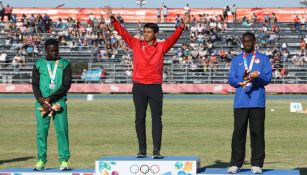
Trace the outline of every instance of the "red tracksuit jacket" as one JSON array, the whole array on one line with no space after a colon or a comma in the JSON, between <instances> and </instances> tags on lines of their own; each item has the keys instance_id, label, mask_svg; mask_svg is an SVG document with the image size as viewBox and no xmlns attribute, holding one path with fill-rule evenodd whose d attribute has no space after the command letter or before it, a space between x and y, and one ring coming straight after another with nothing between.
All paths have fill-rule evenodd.
<instances>
[{"instance_id":1,"label":"red tracksuit jacket","mask_svg":"<svg viewBox=\"0 0 307 175\"><path fill-rule=\"evenodd\" d=\"M182 27L178 27L174 33L168 38L165 41L161 42L154 41L154 42L150 47L146 41L141 40L137 39L132 36L122 27L118 21L115 20L111 22L115 29L128 45L133 51L133 72L132 79L134 83L147 84L161 84L163 80L162 76L163 70L163 60L165 53L167 53L170 48L174 45L181 35L184 29Z\"/></svg>"}]
</instances>

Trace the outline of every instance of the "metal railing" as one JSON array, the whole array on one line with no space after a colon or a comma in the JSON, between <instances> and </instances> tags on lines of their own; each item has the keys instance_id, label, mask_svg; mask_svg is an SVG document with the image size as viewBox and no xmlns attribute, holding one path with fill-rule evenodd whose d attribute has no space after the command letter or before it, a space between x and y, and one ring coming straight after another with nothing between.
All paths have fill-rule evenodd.
<instances>
[{"instance_id":1,"label":"metal railing","mask_svg":"<svg viewBox=\"0 0 307 175\"><path fill-rule=\"evenodd\" d=\"M229 67L224 64L219 64L212 66L204 67L204 65L176 64L170 63L164 64L163 77L163 82L169 84L228 84L228 77ZM88 63L88 70L98 69L102 68L106 70L106 76L94 83L120 83L127 84L132 83L131 79L132 73L132 67L130 64L114 63ZM31 84L33 63L20 64L19 66L14 66L10 63L0 63L0 83ZM275 74L273 73L272 83L277 84L307 84L307 66L296 66L291 63L283 64L287 72L287 75L280 78L276 78ZM81 79L81 73L73 73L73 83L90 83L94 81L85 81Z\"/></svg>"},{"instance_id":2,"label":"metal railing","mask_svg":"<svg viewBox=\"0 0 307 175\"><path fill-rule=\"evenodd\" d=\"M228 77L229 67L224 64L219 64L212 66L204 67L204 65L200 65L176 64L171 63L164 65L163 76L163 82L173 84L173 83L182 84L228 84ZM103 82L104 83L131 83L132 66L130 65L115 63L88 63L88 70L103 68L106 70L107 74ZM277 84L307 84L307 67L301 66L296 66L290 63L284 65L284 66L288 74L277 79L274 71L273 74L272 83Z\"/></svg>"}]
</instances>

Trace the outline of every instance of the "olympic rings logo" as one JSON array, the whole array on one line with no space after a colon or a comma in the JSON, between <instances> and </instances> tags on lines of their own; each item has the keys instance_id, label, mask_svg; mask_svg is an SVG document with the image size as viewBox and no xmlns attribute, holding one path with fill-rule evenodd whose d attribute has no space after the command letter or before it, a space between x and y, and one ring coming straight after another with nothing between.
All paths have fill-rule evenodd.
<instances>
[{"instance_id":1,"label":"olympic rings logo","mask_svg":"<svg viewBox=\"0 0 307 175\"><path fill-rule=\"evenodd\" d=\"M160 167L157 165L150 165L152 166L146 165L145 164L140 166L136 165L131 165L130 168L130 172L135 175L140 172L142 175L146 175L146 174L150 173L154 175L159 173L160 171Z\"/></svg>"}]
</instances>

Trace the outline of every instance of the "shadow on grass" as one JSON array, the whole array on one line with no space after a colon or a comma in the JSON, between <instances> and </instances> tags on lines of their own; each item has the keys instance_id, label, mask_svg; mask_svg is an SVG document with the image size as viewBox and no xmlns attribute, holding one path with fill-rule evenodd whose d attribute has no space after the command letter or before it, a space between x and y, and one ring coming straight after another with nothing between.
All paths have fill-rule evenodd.
<instances>
[{"instance_id":1,"label":"shadow on grass","mask_svg":"<svg viewBox=\"0 0 307 175\"><path fill-rule=\"evenodd\" d=\"M206 168L227 168L231 165L230 164L229 162L224 162L220 160L215 160L215 162L213 164L199 168L198 171L198 172L202 172L205 171ZM273 164L278 163L280 162L265 162L265 164ZM244 165L250 165L250 162L248 161L244 161ZM301 172L301 175L307 175L307 168L303 168L306 174L302 174ZM269 171L271 170L267 170L265 171ZM298 168L298 169L302 170L299 168Z\"/></svg>"},{"instance_id":2,"label":"shadow on grass","mask_svg":"<svg viewBox=\"0 0 307 175\"><path fill-rule=\"evenodd\" d=\"M35 157L30 156L32 157L29 156L27 157L22 157L10 159L4 160L0 160L0 165L3 164L7 163L16 162L25 161L33 158Z\"/></svg>"},{"instance_id":3,"label":"shadow on grass","mask_svg":"<svg viewBox=\"0 0 307 175\"><path fill-rule=\"evenodd\" d=\"M216 161L212 164L205 167L208 168L225 168L229 166L231 164L228 162L224 162L220 160L214 160Z\"/></svg>"},{"instance_id":4,"label":"shadow on grass","mask_svg":"<svg viewBox=\"0 0 307 175\"><path fill-rule=\"evenodd\" d=\"M307 168L306 168L298 167L300 168L295 168L300 171L300 175L307 175Z\"/></svg>"},{"instance_id":5,"label":"shadow on grass","mask_svg":"<svg viewBox=\"0 0 307 175\"><path fill-rule=\"evenodd\" d=\"M220 160L214 160L216 161L212 164L204 167L198 168L197 172L204 172L206 168L225 168L229 166L230 165L229 162L223 162Z\"/></svg>"}]
</instances>

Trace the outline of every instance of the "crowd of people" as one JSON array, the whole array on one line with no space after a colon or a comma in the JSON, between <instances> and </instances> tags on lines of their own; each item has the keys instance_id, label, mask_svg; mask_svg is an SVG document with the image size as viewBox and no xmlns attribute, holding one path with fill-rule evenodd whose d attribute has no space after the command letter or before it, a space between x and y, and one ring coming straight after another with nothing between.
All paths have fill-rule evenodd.
<instances>
[{"instance_id":1,"label":"crowd of people","mask_svg":"<svg viewBox=\"0 0 307 175\"><path fill-rule=\"evenodd\" d=\"M173 56L169 58L173 64L177 64L182 67L188 67L192 69L200 68L204 71L212 70L214 71L218 68L229 68L231 60L236 55L241 52L242 44L240 38L233 34L234 26L230 26L230 16L236 22L244 26L251 26L257 35L258 42L257 46L260 51L264 52L270 57L272 64L275 78L280 78L286 75L287 71L284 66L286 62L292 62L294 66L303 66L307 62L306 45L306 40L303 36L298 46L300 53L292 52L285 41L281 42L280 35L280 27L278 23L278 19L275 13L267 14L263 15L263 21L260 21L258 16L254 13L249 17L243 17L240 21L236 16L236 5L224 7L222 14L214 16L204 13L196 16L192 15L189 24L186 29L189 31L189 39L182 43L180 47L174 47L170 51ZM3 19L6 15L9 22L0 23L4 32L8 32L4 43L17 55L12 59L12 66L17 67L26 63L29 58L35 59L44 52L40 46L47 37L57 38L61 46L65 46L74 52L85 50L90 51L95 62L101 62L105 60L119 59L121 63L130 65L128 69L132 69L132 53L126 44L110 24L110 19L106 18L102 15L96 16L90 13L87 21L80 21L71 17L54 19L52 20L47 13L43 15L39 14L23 15L18 18L12 13L12 8L8 4L5 8L1 3ZM157 22L168 22L173 21L176 28L181 23L181 16L177 15L175 19L168 19L167 6L164 4L162 8L157 8ZM305 18L296 16L293 23L290 26L292 30L301 30L305 29ZM136 26L133 36L142 40L142 25L139 21ZM123 18L118 12L115 16L122 26L126 26ZM188 3L184 8L185 12L192 11Z\"/></svg>"}]
</instances>

